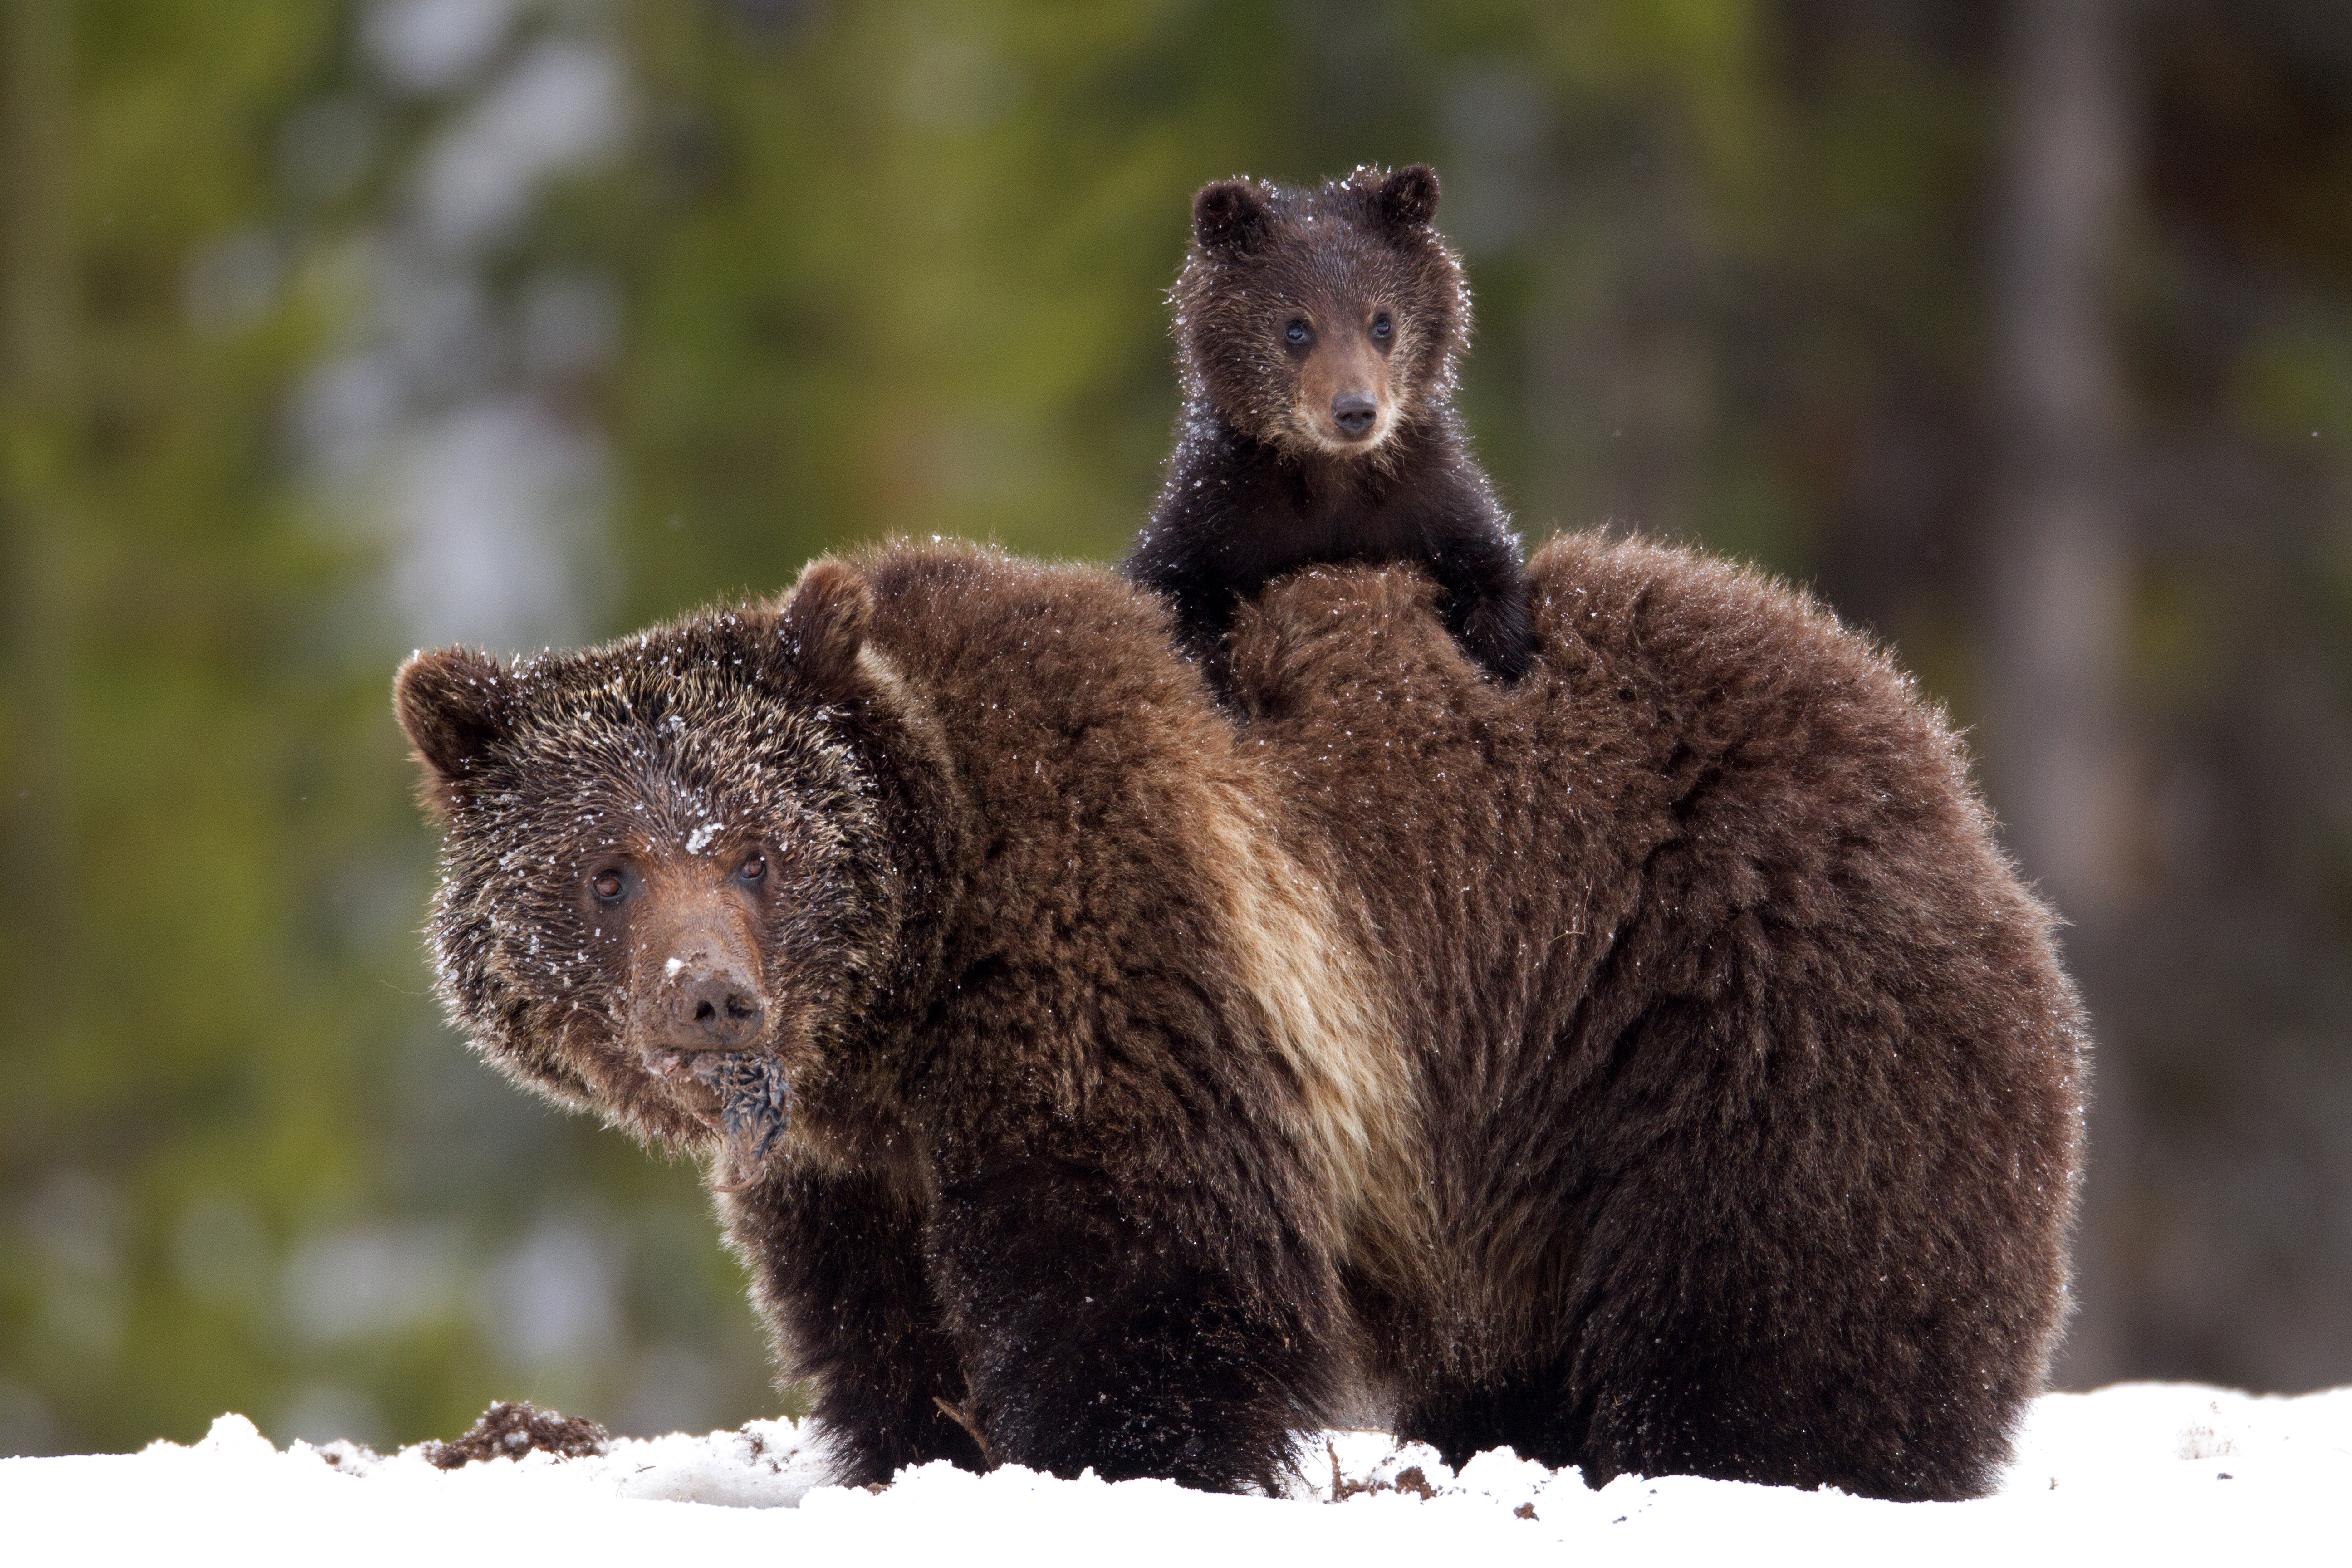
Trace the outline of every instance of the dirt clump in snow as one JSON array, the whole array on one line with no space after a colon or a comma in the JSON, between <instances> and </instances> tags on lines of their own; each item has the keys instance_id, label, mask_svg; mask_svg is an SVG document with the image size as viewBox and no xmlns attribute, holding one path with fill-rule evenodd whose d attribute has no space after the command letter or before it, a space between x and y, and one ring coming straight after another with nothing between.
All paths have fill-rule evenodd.
<instances>
[{"instance_id":1,"label":"dirt clump in snow","mask_svg":"<svg viewBox=\"0 0 2352 1568\"><path fill-rule=\"evenodd\" d=\"M498 1458L520 1458L529 1452L542 1451L568 1458L600 1457L608 1451L612 1440L605 1427L597 1423L541 1409L526 1401L492 1403L470 1429L454 1441L422 1444L424 1458L444 1470L459 1468L469 1463Z\"/></svg>"}]
</instances>

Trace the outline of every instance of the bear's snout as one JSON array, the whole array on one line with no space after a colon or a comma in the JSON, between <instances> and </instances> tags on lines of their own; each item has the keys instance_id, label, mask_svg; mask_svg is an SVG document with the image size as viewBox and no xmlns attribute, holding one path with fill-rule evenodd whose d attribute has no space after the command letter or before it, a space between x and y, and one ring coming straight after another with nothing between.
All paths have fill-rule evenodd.
<instances>
[{"instance_id":1,"label":"bear's snout","mask_svg":"<svg viewBox=\"0 0 2352 1568\"><path fill-rule=\"evenodd\" d=\"M1378 403L1372 396L1361 392L1346 392L1335 397L1331 405L1334 421L1349 437L1360 438L1371 431L1378 414Z\"/></svg>"},{"instance_id":2,"label":"bear's snout","mask_svg":"<svg viewBox=\"0 0 2352 1568\"><path fill-rule=\"evenodd\" d=\"M671 973L661 988L649 1022L660 1045L682 1048L734 1050L751 1044L761 1037L767 1020L768 1002L755 984L730 964L688 963L673 958Z\"/></svg>"},{"instance_id":3,"label":"bear's snout","mask_svg":"<svg viewBox=\"0 0 2352 1568\"><path fill-rule=\"evenodd\" d=\"M1293 395L1294 437L1304 437L1304 445L1328 454L1355 457L1380 444L1388 435L1397 386L1382 356L1363 342L1335 341L1318 344L1298 366Z\"/></svg>"}]
</instances>

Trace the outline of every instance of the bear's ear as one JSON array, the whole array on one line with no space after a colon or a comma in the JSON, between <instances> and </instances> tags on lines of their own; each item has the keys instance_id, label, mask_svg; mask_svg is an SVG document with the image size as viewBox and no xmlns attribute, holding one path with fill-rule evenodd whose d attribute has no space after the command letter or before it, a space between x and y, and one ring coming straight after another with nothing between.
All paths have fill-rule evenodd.
<instances>
[{"instance_id":1,"label":"bear's ear","mask_svg":"<svg viewBox=\"0 0 2352 1568\"><path fill-rule=\"evenodd\" d=\"M781 608L781 644L796 675L823 692L840 694L855 683L856 660L870 626L874 607L872 590L864 575L849 564L830 557L819 557L805 568Z\"/></svg>"},{"instance_id":2,"label":"bear's ear","mask_svg":"<svg viewBox=\"0 0 2352 1568\"><path fill-rule=\"evenodd\" d=\"M1374 195L1374 212L1382 225L1393 231L1423 226L1431 222L1437 209L1441 190L1437 174L1430 165L1415 163L1396 171L1380 185Z\"/></svg>"},{"instance_id":3,"label":"bear's ear","mask_svg":"<svg viewBox=\"0 0 2352 1568\"><path fill-rule=\"evenodd\" d=\"M1193 205L1193 230L1195 241L1203 251L1244 254L1255 247L1269 226L1272 215L1261 194L1246 180L1235 179L1212 183L1197 192Z\"/></svg>"},{"instance_id":4,"label":"bear's ear","mask_svg":"<svg viewBox=\"0 0 2352 1568\"><path fill-rule=\"evenodd\" d=\"M425 774L420 798L433 814L443 817L477 774L492 745L511 731L519 692L516 678L498 660L470 648L453 647L413 654L395 676L394 710Z\"/></svg>"}]
</instances>

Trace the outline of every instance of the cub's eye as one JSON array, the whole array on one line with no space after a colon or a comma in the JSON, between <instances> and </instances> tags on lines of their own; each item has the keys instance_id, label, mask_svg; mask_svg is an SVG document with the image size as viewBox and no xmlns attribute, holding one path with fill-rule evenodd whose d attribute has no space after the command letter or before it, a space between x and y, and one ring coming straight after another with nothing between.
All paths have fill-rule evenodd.
<instances>
[{"instance_id":1,"label":"cub's eye","mask_svg":"<svg viewBox=\"0 0 2352 1568\"><path fill-rule=\"evenodd\" d=\"M599 873L592 879L591 889L599 901L607 904L616 902L625 889L625 880L618 871L609 869Z\"/></svg>"},{"instance_id":2,"label":"cub's eye","mask_svg":"<svg viewBox=\"0 0 2352 1568\"><path fill-rule=\"evenodd\" d=\"M758 884L767 875L768 866L764 855L755 852L747 857L740 865L737 874L740 879L747 884Z\"/></svg>"},{"instance_id":3,"label":"cub's eye","mask_svg":"<svg viewBox=\"0 0 2352 1568\"><path fill-rule=\"evenodd\" d=\"M1371 336L1377 341L1385 342L1393 336L1393 324L1391 317L1387 312L1381 312L1374 317L1370 329Z\"/></svg>"},{"instance_id":4,"label":"cub's eye","mask_svg":"<svg viewBox=\"0 0 2352 1568\"><path fill-rule=\"evenodd\" d=\"M1293 347L1304 346L1312 340L1313 334L1311 328L1302 320L1292 320L1285 328L1284 334L1286 342Z\"/></svg>"}]
</instances>

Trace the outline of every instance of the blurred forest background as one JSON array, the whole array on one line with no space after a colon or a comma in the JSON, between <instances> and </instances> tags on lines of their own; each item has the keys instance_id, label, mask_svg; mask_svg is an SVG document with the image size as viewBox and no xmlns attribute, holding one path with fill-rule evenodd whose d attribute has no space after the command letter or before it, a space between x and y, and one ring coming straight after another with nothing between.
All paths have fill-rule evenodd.
<instances>
[{"instance_id":1,"label":"blurred forest background","mask_svg":"<svg viewBox=\"0 0 2352 1568\"><path fill-rule=\"evenodd\" d=\"M491 1396L528 1396L632 1432L731 1424L777 1409L749 1311L691 1171L539 1108L471 1058L436 1017L416 937L434 864L386 694L399 656L448 638L516 649L615 633L723 594L779 588L817 550L898 531L992 536L1022 552L1110 559L1146 512L1176 407L1163 309L1197 184L1239 171L1303 182L1368 162L1433 161L1482 310L1464 395L1470 426L1529 539L1602 524L1706 543L1805 582L1882 638L1969 727L2014 851L2063 906L2102 1043L2072 1384L2155 1375L2295 1391L2352 1381L2352 34L2342 0L0 0L0 1453L130 1448L239 1409L274 1436L405 1441L458 1431Z\"/></svg>"}]
</instances>

